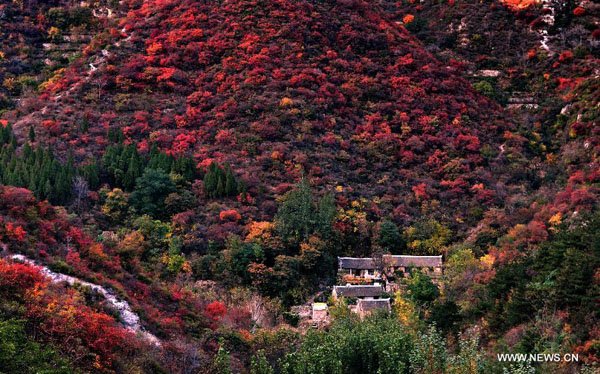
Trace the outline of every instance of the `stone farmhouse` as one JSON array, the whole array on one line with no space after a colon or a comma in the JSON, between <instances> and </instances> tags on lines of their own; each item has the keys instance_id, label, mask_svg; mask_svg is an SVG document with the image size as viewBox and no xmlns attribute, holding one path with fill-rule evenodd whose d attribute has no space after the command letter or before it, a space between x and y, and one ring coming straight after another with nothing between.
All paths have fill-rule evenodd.
<instances>
[{"instance_id":1,"label":"stone farmhouse","mask_svg":"<svg viewBox=\"0 0 600 374\"><path fill-rule=\"evenodd\" d=\"M338 274L340 277L340 283L345 284L370 284L384 281L388 286L400 277L408 277L412 269L417 268L427 274L440 286L442 282L438 282L441 277L443 270L442 256L383 255L381 258L362 258L338 257ZM394 291L392 286L388 292Z\"/></svg>"},{"instance_id":2,"label":"stone farmhouse","mask_svg":"<svg viewBox=\"0 0 600 374\"><path fill-rule=\"evenodd\" d=\"M357 302L355 311L359 316L362 319L371 313L380 310L384 310L388 312L391 310L390 300L388 297L384 299L359 299Z\"/></svg>"},{"instance_id":3,"label":"stone farmhouse","mask_svg":"<svg viewBox=\"0 0 600 374\"><path fill-rule=\"evenodd\" d=\"M332 293L334 300L336 300L342 297L350 298L365 299L363 298L375 299L379 298L385 291L384 287L379 284L374 284L372 285L350 285L334 286Z\"/></svg>"},{"instance_id":4,"label":"stone farmhouse","mask_svg":"<svg viewBox=\"0 0 600 374\"><path fill-rule=\"evenodd\" d=\"M341 297L358 299L355 305L350 308L362 318L366 315L376 310L390 310L390 299L383 296L387 293L392 293L400 290L399 279L409 277L412 269L418 269L431 277L434 283L442 286L441 277L443 273L442 255L436 256L388 255L377 258L364 258L338 257L338 276L340 285L333 287L332 296L336 301Z\"/></svg>"},{"instance_id":5,"label":"stone farmhouse","mask_svg":"<svg viewBox=\"0 0 600 374\"><path fill-rule=\"evenodd\" d=\"M402 290L402 284L401 279L409 277L413 269L418 269L428 275L437 286L442 287L443 263L442 256L429 256L395 255L387 254L379 257L367 258L338 257L338 285L334 286L332 292L332 299L337 300L343 298L352 300L349 306L350 310L356 313L361 319L370 314L382 310L391 311L391 303L389 295ZM304 315L314 327L324 326L329 323L329 316L327 304L315 302L306 306L307 310L299 314Z\"/></svg>"}]
</instances>

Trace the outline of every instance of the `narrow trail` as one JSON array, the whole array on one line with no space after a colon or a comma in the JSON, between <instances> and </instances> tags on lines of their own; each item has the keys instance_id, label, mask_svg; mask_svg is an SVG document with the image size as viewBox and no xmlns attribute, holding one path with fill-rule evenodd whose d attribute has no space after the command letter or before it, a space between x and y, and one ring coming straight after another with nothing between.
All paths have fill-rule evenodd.
<instances>
[{"instance_id":1,"label":"narrow trail","mask_svg":"<svg viewBox=\"0 0 600 374\"><path fill-rule=\"evenodd\" d=\"M91 81L95 72L96 72L101 65L105 63L110 55L109 51L104 48L101 52L101 56L95 56L92 61L88 63L88 69L84 72L82 74L83 79L76 83L72 84L69 89L61 93L55 95L51 97L52 102L56 103L60 100L68 97L79 88ZM41 112L41 114L46 114L50 106L46 105L41 108L30 113L16 122L14 126L18 128L21 123L28 123L35 117L36 113ZM133 35L127 33L126 29L124 28L120 31L126 35L126 39L120 41L118 40L111 44L114 47L119 47L123 44L121 43L130 41ZM114 13L108 7L108 18L114 17ZM96 18L100 16L100 13L95 13Z\"/></svg>"},{"instance_id":2,"label":"narrow trail","mask_svg":"<svg viewBox=\"0 0 600 374\"><path fill-rule=\"evenodd\" d=\"M549 12L543 16L543 20L547 26L537 31L541 38L540 42L541 48L545 50L551 54L552 53L548 43L550 39L548 31L548 28L554 25L555 17L555 10L553 5L550 0L542 0L541 2L543 7L549 10Z\"/></svg>"},{"instance_id":3,"label":"narrow trail","mask_svg":"<svg viewBox=\"0 0 600 374\"><path fill-rule=\"evenodd\" d=\"M40 268L41 273L45 275L54 283L60 283L65 282L70 285L79 284L88 287L102 295L106 300L110 304L116 309L119 314L120 319L125 328L153 344L157 346L161 345L160 340L154 335L144 330L140 323L140 319L138 315L132 311L130 306L127 301L119 300L113 291L108 290L101 286L85 281L75 277L55 272L44 266L39 264L32 260L20 254L16 254L8 257L14 260L35 266Z\"/></svg>"}]
</instances>

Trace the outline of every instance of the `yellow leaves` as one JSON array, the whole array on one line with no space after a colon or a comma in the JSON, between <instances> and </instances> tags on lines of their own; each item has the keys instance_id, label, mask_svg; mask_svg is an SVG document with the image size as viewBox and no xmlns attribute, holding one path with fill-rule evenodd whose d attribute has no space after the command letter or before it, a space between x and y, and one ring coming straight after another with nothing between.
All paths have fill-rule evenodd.
<instances>
[{"instance_id":1,"label":"yellow leaves","mask_svg":"<svg viewBox=\"0 0 600 374\"><path fill-rule=\"evenodd\" d=\"M341 185L337 185L335 188L335 191L339 193L343 192L343 187Z\"/></svg>"},{"instance_id":2,"label":"yellow leaves","mask_svg":"<svg viewBox=\"0 0 600 374\"><path fill-rule=\"evenodd\" d=\"M266 221L260 221L258 222L251 222L248 226L249 231L246 237L245 241L248 242L254 239L265 239L271 237L271 233L274 229L274 224L270 222Z\"/></svg>"},{"instance_id":3,"label":"yellow leaves","mask_svg":"<svg viewBox=\"0 0 600 374\"><path fill-rule=\"evenodd\" d=\"M5 78L3 82L3 86L9 91L13 91L17 86L17 80L13 77L7 77L9 78Z\"/></svg>"},{"instance_id":4,"label":"yellow leaves","mask_svg":"<svg viewBox=\"0 0 600 374\"><path fill-rule=\"evenodd\" d=\"M55 39L59 37L61 33L59 28L52 26L54 27L50 27L50 28L48 31L48 35L51 39Z\"/></svg>"},{"instance_id":5,"label":"yellow leaves","mask_svg":"<svg viewBox=\"0 0 600 374\"><path fill-rule=\"evenodd\" d=\"M554 214L548 221L549 224L553 226L558 225L562 223L562 215L559 211L558 213Z\"/></svg>"},{"instance_id":6,"label":"yellow leaves","mask_svg":"<svg viewBox=\"0 0 600 374\"><path fill-rule=\"evenodd\" d=\"M126 211L128 207L128 200L126 195L121 189L115 188L113 190L107 193L105 203L101 208L101 212L105 215L116 221L123 219L125 215Z\"/></svg>"},{"instance_id":7,"label":"yellow leaves","mask_svg":"<svg viewBox=\"0 0 600 374\"><path fill-rule=\"evenodd\" d=\"M404 325L411 328L415 326L417 321L418 321L416 308L412 301L407 299L403 298L400 292L397 292L395 298L393 306L397 316L398 320Z\"/></svg>"},{"instance_id":8,"label":"yellow leaves","mask_svg":"<svg viewBox=\"0 0 600 374\"><path fill-rule=\"evenodd\" d=\"M279 105L281 106L279 107L289 107L293 105L294 105L294 103L293 99L287 97L283 97L285 98L282 98Z\"/></svg>"},{"instance_id":9,"label":"yellow leaves","mask_svg":"<svg viewBox=\"0 0 600 374\"><path fill-rule=\"evenodd\" d=\"M50 87L55 84L63 77L65 70L66 69L62 68L54 72L54 74L52 77L40 84L39 89L42 91L48 89L48 87Z\"/></svg>"},{"instance_id":10,"label":"yellow leaves","mask_svg":"<svg viewBox=\"0 0 600 374\"><path fill-rule=\"evenodd\" d=\"M189 261L185 261L182 266L182 271L186 273L191 274L192 272L192 267Z\"/></svg>"},{"instance_id":11,"label":"yellow leaves","mask_svg":"<svg viewBox=\"0 0 600 374\"><path fill-rule=\"evenodd\" d=\"M577 135L576 131L574 130L576 129L571 128L569 132L569 137L571 138L575 138Z\"/></svg>"},{"instance_id":12,"label":"yellow leaves","mask_svg":"<svg viewBox=\"0 0 600 374\"><path fill-rule=\"evenodd\" d=\"M414 254L425 255L436 255L441 254L452 233L447 227L434 220L429 220L427 221L419 222L414 225L407 228L405 232L408 248L411 249Z\"/></svg>"},{"instance_id":13,"label":"yellow leaves","mask_svg":"<svg viewBox=\"0 0 600 374\"><path fill-rule=\"evenodd\" d=\"M562 222L562 214L559 212L558 212L552 216L548 221L549 225L551 226L550 229L552 231L557 231L557 227L556 226L560 225Z\"/></svg>"},{"instance_id":14,"label":"yellow leaves","mask_svg":"<svg viewBox=\"0 0 600 374\"><path fill-rule=\"evenodd\" d=\"M495 257L494 256L490 254L483 255L480 259L481 264L485 266L486 268L491 269L495 261Z\"/></svg>"},{"instance_id":15,"label":"yellow leaves","mask_svg":"<svg viewBox=\"0 0 600 374\"><path fill-rule=\"evenodd\" d=\"M126 253L139 254L143 251L145 238L139 231L133 231L128 234L125 237L117 246L118 252L121 253Z\"/></svg>"},{"instance_id":16,"label":"yellow leaves","mask_svg":"<svg viewBox=\"0 0 600 374\"><path fill-rule=\"evenodd\" d=\"M53 313L56 309L57 310L59 305L58 305L56 301L51 301L53 302L48 303L45 309L45 312L49 313Z\"/></svg>"}]
</instances>

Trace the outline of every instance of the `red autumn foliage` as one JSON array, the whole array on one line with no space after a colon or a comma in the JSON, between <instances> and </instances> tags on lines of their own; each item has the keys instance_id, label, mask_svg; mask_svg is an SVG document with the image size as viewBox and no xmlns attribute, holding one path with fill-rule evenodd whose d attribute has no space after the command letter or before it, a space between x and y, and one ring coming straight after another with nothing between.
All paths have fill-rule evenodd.
<instances>
[{"instance_id":1,"label":"red autumn foliage","mask_svg":"<svg viewBox=\"0 0 600 374\"><path fill-rule=\"evenodd\" d=\"M216 301L207 305L204 310L204 315L213 321L217 321L221 319L227 313L227 309L223 303L218 301Z\"/></svg>"},{"instance_id":2,"label":"red autumn foliage","mask_svg":"<svg viewBox=\"0 0 600 374\"><path fill-rule=\"evenodd\" d=\"M238 221L242 218L238 211L234 209L230 209L232 210L227 210L221 211L219 215L219 219L222 221L234 221L232 222Z\"/></svg>"},{"instance_id":3,"label":"red autumn foliage","mask_svg":"<svg viewBox=\"0 0 600 374\"><path fill-rule=\"evenodd\" d=\"M103 152L106 141L103 137L108 129L122 128L127 138L145 152L154 144L171 154L193 155L202 171L215 159L228 162L236 173L248 172L257 181L248 191L258 205L282 193L286 184L292 184L300 173L289 161L297 162L310 174L315 186L328 186L328 178L333 178L360 194L367 193L380 178L382 171L399 169L387 176L389 188L376 212L384 216L394 210L400 200L414 202L411 186L421 184L429 168L422 167L437 151L446 154L436 167L437 181L456 179L456 172L470 184L477 182L479 169L494 169L476 154L486 146L496 149L507 124L495 104L474 91L458 74L465 67L455 60L449 70L425 50L403 27L388 19L370 4L361 1L325 3L305 1L291 2L267 1L262 8L248 0L230 1L227 6L217 1L201 2L186 0L174 3L156 0L141 3L133 0L124 3L129 10L120 21L121 31L112 30L94 41L85 53L101 55L101 43L112 44L108 64L99 66L92 76L87 76L88 64L81 61L73 64L49 91L69 90L73 114L43 120L60 122L68 131L63 136L44 139L54 142L59 153L72 147L70 141L83 139L78 127L84 112L89 123L97 123L82 155ZM441 202L440 212L452 203L439 194L438 181L427 182L427 194ZM84 103L80 99L87 84L99 88L102 99ZM138 92L152 92L150 103L120 102ZM465 211L480 203L469 193L463 191L460 209ZM48 113L65 113L60 102L49 104ZM418 212L418 206L410 204L409 213ZM118 115L115 111L114 102L119 102ZM139 107L152 108L152 112L145 112Z\"/></svg>"},{"instance_id":4,"label":"red autumn foliage","mask_svg":"<svg viewBox=\"0 0 600 374\"><path fill-rule=\"evenodd\" d=\"M581 7L577 6L573 11L573 14L576 16L581 16L585 14L585 9Z\"/></svg>"},{"instance_id":5,"label":"red autumn foliage","mask_svg":"<svg viewBox=\"0 0 600 374\"><path fill-rule=\"evenodd\" d=\"M41 274L38 268L29 265L16 263L10 263L0 258L0 292L6 292L18 294L25 294L26 290L32 289L37 285L45 285L47 281L45 276Z\"/></svg>"},{"instance_id":6,"label":"red autumn foliage","mask_svg":"<svg viewBox=\"0 0 600 374\"><path fill-rule=\"evenodd\" d=\"M423 200L427 199L431 196L426 192L426 185L423 183L420 184L412 187L412 189L416 199L420 201Z\"/></svg>"},{"instance_id":7,"label":"red autumn foliage","mask_svg":"<svg viewBox=\"0 0 600 374\"><path fill-rule=\"evenodd\" d=\"M573 54L570 50L565 50L567 51L563 51L559 56L559 60L562 62L565 62L570 60L573 59L574 55Z\"/></svg>"},{"instance_id":8,"label":"red autumn foliage","mask_svg":"<svg viewBox=\"0 0 600 374\"><path fill-rule=\"evenodd\" d=\"M64 354L83 360L77 364L83 367L94 368L99 371L108 373L112 372L112 364L117 354L122 354L133 341L133 336L123 328L116 325L114 318L94 310L83 303L80 293L74 289L58 290L52 286L38 268L27 264L11 263L0 258L0 296L14 298L23 303L27 311L25 315L28 320L35 325L39 335L45 340L51 342L60 348Z\"/></svg>"}]
</instances>

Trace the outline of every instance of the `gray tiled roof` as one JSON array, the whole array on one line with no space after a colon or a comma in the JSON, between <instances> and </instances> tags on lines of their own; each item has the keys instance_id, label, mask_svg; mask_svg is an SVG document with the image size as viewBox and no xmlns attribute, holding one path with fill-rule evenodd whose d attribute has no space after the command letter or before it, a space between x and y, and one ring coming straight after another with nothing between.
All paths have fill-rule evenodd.
<instances>
[{"instance_id":1,"label":"gray tiled roof","mask_svg":"<svg viewBox=\"0 0 600 374\"><path fill-rule=\"evenodd\" d=\"M418 267L442 267L442 256L421 256L399 255L384 255L383 261L387 264L394 266L411 267L409 266Z\"/></svg>"},{"instance_id":2,"label":"gray tiled roof","mask_svg":"<svg viewBox=\"0 0 600 374\"><path fill-rule=\"evenodd\" d=\"M373 258L360 258L342 257L338 257L338 263L340 269L361 269L359 270L368 269L370 270L375 268L375 264Z\"/></svg>"},{"instance_id":3,"label":"gray tiled roof","mask_svg":"<svg viewBox=\"0 0 600 374\"><path fill-rule=\"evenodd\" d=\"M357 309L362 311L367 312L380 309L390 310L390 299L388 298L386 299L361 299L357 301Z\"/></svg>"},{"instance_id":4,"label":"gray tiled roof","mask_svg":"<svg viewBox=\"0 0 600 374\"><path fill-rule=\"evenodd\" d=\"M383 260L384 264L399 267L397 266L410 267L410 266L417 267L442 267L442 256L423 256L401 255L384 255ZM375 269L375 262L373 258L362 258L342 257L338 257L339 269L357 269L361 270L366 269L371 270Z\"/></svg>"},{"instance_id":5,"label":"gray tiled roof","mask_svg":"<svg viewBox=\"0 0 600 374\"><path fill-rule=\"evenodd\" d=\"M334 286L334 290L338 297L354 297L358 298L367 297L379 297L384 290L381 285L351 285L347 286Z\"/></svg>"}]
</instances>

